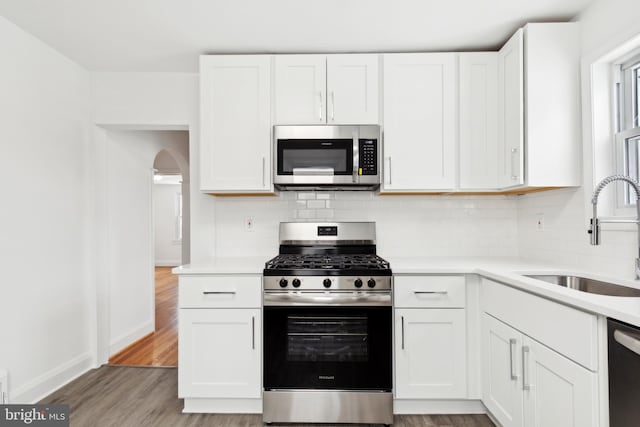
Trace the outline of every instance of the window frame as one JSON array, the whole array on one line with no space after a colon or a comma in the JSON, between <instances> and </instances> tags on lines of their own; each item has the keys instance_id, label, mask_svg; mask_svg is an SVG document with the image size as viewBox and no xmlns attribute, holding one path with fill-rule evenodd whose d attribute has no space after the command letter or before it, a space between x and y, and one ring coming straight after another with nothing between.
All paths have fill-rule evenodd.
<instances>
[{"instance_id":1,"label":"window frame","mask_svg":"<svg viewBox=\"0 0 640 427\"><path fill-rule=\"evenodd\" d=\"M626 141L635 138L640 138L640 49L637 49L614 63L614 113L613 121L614 125L613 134L614 156L616 163L616 173L632 176L633 171L627 160L627 153ZM636 205L631 189L626 186L616 186L616 204L615 208L616 216L627 216L632 215ZM637 161L634 169L640 169L640 146L636 153ZM640 170L636 170L636 176L640 176Z\"/></svg>"}]
</instances>

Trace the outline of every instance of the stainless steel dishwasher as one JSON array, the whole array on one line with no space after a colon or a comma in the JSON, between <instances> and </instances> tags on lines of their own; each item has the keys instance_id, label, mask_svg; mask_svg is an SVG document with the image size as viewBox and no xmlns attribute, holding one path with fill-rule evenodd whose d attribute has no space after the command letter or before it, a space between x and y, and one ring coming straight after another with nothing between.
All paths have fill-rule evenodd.
<instances>
[{"instance_id":1,"label":"stainless steel dishwasher","mask_svg":"<svg viewBox=\"0 0 640 427\"><path fill-rule=\"evenodd\" d=\"M640 418L640 328L629 325L613 319L608 319L608 348L609 370L609 397L610 427L638 427Z\"/></svg>"}]
</instances>

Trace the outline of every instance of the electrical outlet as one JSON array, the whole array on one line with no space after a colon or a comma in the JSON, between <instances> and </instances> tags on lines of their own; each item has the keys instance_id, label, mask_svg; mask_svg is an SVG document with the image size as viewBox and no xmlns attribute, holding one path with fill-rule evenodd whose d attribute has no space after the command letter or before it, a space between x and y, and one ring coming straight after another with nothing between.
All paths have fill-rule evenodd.
<instances>
[{"instance_id":1,"label":"electrical outlet","mask_svg":"<svg viewBox=\"0 0 640 427\"><path fill-rule=\"evenodd\" d=\"M544 215L543 213L540 213L536 214L536 231L543 232L545 228L545 222Z\"/></svg>"},{"instance_id":2,"label":"electrical outlet","mask_svg":"<svg viewBox=\"0 0 640 427\"><path fill-rule=\"evenodd\" d=\"M7 404L9 403L8 394L8 372L5 370L0 370L0 404Z\"/></svg>"},{"instance_id":3,"label":"electrical outlet","mask_svg":"<svg viewBox=\"0 0 640 427\"><path fill-rule=\"evenodd\" d=\"M244 225L245 231L249 232L253 232L254 230L254 221L252 217L246 217L244 221Z\"/></svg>"}]
</instances>

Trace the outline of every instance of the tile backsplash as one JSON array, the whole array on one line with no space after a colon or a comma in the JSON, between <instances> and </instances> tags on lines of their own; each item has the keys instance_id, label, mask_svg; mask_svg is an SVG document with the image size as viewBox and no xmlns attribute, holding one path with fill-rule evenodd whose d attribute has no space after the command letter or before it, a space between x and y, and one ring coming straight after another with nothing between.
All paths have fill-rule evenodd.
<instances>
[{"instance_id":1,"label":"tile backsplash","mask_svg":"<svg viewBox=\"0 0 640 427\"><path fill-rule=\"evenodd\" d=\"M350 191L318 192L306 191L302 192L283 192L275 197L215 198L215 230L216 254L232 256L243 255L273 256L278 251L278 224L282 221L376 221L378 252L384 256L517 256L518 245L517 196L387 196L365 191ZM245 218L253 218L254 231L246 231L243 226Z\"/></svg>"}]
</instances>

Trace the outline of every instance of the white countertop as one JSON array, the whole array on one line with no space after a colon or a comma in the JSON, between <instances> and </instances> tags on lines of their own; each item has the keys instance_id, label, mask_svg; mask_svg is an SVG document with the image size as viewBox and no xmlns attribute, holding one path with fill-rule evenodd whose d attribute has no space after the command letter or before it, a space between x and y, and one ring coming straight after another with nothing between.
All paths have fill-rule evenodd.
<instances>
[{"instance_id":1,"label":"white countertop","mask_svg":"<svg viewBox=\"0 0 640 427\"><path fill-rule=\"evenodd\" d=\"M254 275L261 275L263 271L265 264L269 259L268 257L216 257L210 259L176 267L172 269L172 273L178 275L223 275L234 274L245 275L249 274Z\"/></svg>"},{"instance_id":2,"label":"white countertop","mask_svg":"<svg viewBox=\"0 0 640 427\"><path fill-rule=\"evenodd\" d=\"M640 288L640 282L600 276L570 269L548 263L532 262L516 258L445 257L389 257L382 255L390 264L394 275L429 274L477 274L492 280L587 311L614 318L640 327L640 298L616 297L590 294L522 276L522 274L571 274L614 283L629 287ZM220 275L224 274L261 275L268 257L218 257L208 260L173 268L172 273L180 275Z\"/></svg>"}]
</instances>

